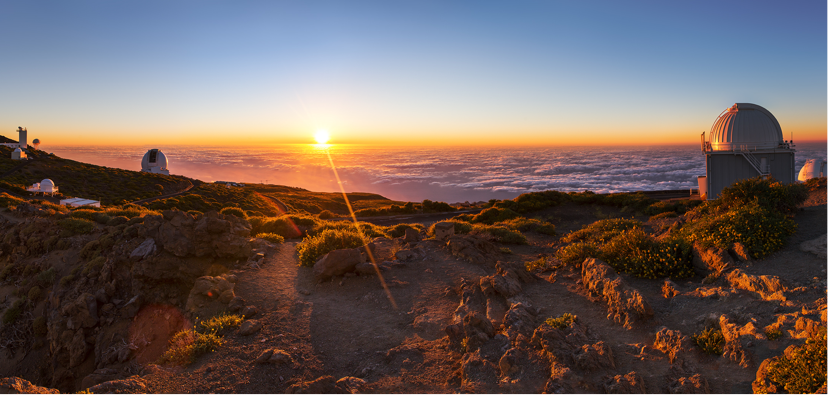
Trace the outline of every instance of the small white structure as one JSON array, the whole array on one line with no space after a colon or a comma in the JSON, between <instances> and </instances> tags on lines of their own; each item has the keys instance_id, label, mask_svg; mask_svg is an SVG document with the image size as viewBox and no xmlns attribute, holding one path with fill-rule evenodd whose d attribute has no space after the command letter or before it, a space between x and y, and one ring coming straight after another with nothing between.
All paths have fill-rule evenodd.
<instances>
[{"instance_id":1,"label":"small white structure","mask_svg":"<svg viewBox=\"0 0 828 395\"><path fill-rule=\"evenodd\" d=\"M11 157L12 160L24 160L28 159L25 151L18 147L12 152Z\"/></svg>"},{"instance_id":2,"label":"small white structure","mask_svg":"<svg viewBox=\"0 0 828 395\"><path fill-rule=\"evenodd\" d=\"M810 179L815 178L826 177L826 161L821 159L808 159L801 169L798 176L798 181L804 182Z\"/></svg>"},{"instance_id":3,"label":"small white structure","mask_svg":"<svg viewBox=\"0 0 828 395\"><path fill-rule=\"evenodd\" d=\"M144 156L142 160L142 172L148 172L152 173L169 175L169 170L167 169L168 161L165 155L158 149L150 149Z\"/></svg>"},{"instance_id":4,"label":"small white structure","mask_svg":"<svg viewBox=\"0 0 828 395\"><path fill-rule=\"evenodd\" d=\"M93 200L81 198L71 198L69 199L62 199L59 204L62 205L72 207L90 206L93 207L100 207L100 201Z\"/></svg>"},{"instance_id":5,"label":"small white structure","mask_svg":"<svg viewBox=\"0 0 828 395\"><path fill-rule=\"evenodd\" d=\"M40 193L46 194L53 195L58 192L58 188L51 179L44 179L39 183L35 183L31 186L26 189L27 191L35 193L35 194Z\"/></svg>"}]
</instances>

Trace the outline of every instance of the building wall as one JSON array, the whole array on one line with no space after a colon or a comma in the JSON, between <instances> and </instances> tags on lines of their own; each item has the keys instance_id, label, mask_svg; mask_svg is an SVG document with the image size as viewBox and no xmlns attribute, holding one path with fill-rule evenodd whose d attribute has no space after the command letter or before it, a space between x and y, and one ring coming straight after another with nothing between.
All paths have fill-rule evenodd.
<instances>
[{"instance_id":1,"label":"building wall","mask_svg":"<svg viewBox=\"0 0 828 395\"><path fill-rule=\"evenodd\" d=\"M755 168L741 155L730 152L714 153L707 153L707 169L708 199L714 199L718 197L723 189L742 179L752 178L760 175ZM788 184L793 183L796 179L794 175L794 151L787 151L763 152L759 151L752 154L761 162L761 158L766 158L770 175L780 182Z\"/></svg>"}]
</instances>

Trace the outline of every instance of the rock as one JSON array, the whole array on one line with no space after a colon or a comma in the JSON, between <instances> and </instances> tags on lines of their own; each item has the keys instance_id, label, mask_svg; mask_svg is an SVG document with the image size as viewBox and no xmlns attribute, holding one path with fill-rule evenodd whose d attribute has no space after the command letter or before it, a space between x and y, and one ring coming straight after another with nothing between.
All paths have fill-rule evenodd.
<instances>
[{"instance_id":1,"label":"rock","mask_svg":"<svg viewBox=\"0 0 828 395\"><path fill-rule=\"evenodd\" d=\"M489 294L486 300L486 316L492 323L494 327L499 327L504 324L504 320L509 308L508 303L501 295ZM485 282L489 285L489 289L491 289L490 282Z\"/></svg>"},{"instance_id":2,"label":"rock","mask_svg":"<svg viewBox=\"0 0 828 395\"><path fill-rule=\"evenodd\" d=\"M654 348L667 354L671 363L675 362L675 360L679 352L689 349L689 345L687 336L683 336L679 330L669 330L665 327L662 327L656 335L656 339L654 343Z\"/></svg>"},{"instance_id":3,"label":"rock","mask_svg":"<svg viewBox=\"0 0 828 395\"><path fill-rule=\"evenodd\" d=\"M421 258L423 255L421 248L413 248L411 249L404 249L400 250L395 253L395 258L399 260L404 261L412 260Z\"/></svg>"},{"instance_id":4,"label":"rock","mask_svg":"<svg viewBox=\"0 0 828 395\"><path fill-rule=\"evenodd\" d=\"M362 388L366 385L365 380L355 377L350 376L346 376L337 380L336 384L336 388L346 393L355 394L361 393Z\"/></svg>"},{"instance_id":5,"label":"rock","mask_svg":"<svg viewBox=\"0 0 828 395\"><path fill-rule=\"evenodd\" d=\"M592 344L584 345L578 350L572 354L576 367L582 370L591 371L607 368L615 369L615 365L612 351L609 345L600 340L599 342Z\"/></svg>"},{"instance_id":6,"label":"rock","mask_svg":"<svg viewBox=\"0 0 828 395\"><path fill-rule=\"evenodd\" d=\"M490 321L482 314L476 312L472 312L463 318L463 329L467 342L467 351L471 351L475 350L488 341L494 334L494 329Z\"/></svg>"},{"instance_id":7,"label":"rock","mask_svg":"<svg viewBox=\"0 0 828 395\"><path fill-rule=\"evenodd\" d=\"M86 358L89 351L89 347L85 340L83 329L78 329L75 333L69 345L69 368L73 368L81 364Z\"/></svg>"},{"instance_id":8,"label":"rock","mask_svg":"<svg viewBox=\"0 0 828 395\"><path fill-rule=\"evenodd\" d=\"M92 393L128 394L135 394L148 393L148 389L147 389L143 379L136 376L120 380L115 380L102 383L89 388L88 390Z\"/></svg>"},{"instance_id":9,"label":"rock","mask_svg":"<svg viewBox=\"0 0 828 395\"><path fill-rule=\"evenodd\" d=\"M114 369L103 368L96 370L92 373L88 375L81 380L81 388L85 389L104 382L120 379L120 375L118 371Z\"/></svg>"},{"instance_id":10,"label":"rock","mask_svg":"<svg viewBox=\"0 0 828 395\"><path fill-rule=\"evenodd\" d=\"M266 349L256 358L255 363L260 364L268 363L271 356L273 355L274 351L273 349Z\"/></svg>"},{"instance_id":11,"label":"rock","mask_svg":"<svg viewBox=\"0 0 828 395\"><path fill-rule=\"evenodd\" d=\"M453 235L448 238L447 246L452 255L471 263L485 265L491 265L500 249L492 243L476 236L468 235Z\"/></svg>"},{"instance_id":12,"label":"rock","mask_svg":"<svg viewBox=\"0 0 828 395\"><path fill-rule=\"evenodd\" d=\"M235 295L233 289L228 289L221 293L218 299L220 303L227 304L229 304L235 297Z\"/></svg>"},{"instance_id":13,"label":"rock","mask_svg":"<svg viewBox=\"0 0 828 395\"><path fill-rule=\"evenodd\" d=\"M249 318L254 316L258 313L258 309L253 305L252 305L244 307L241 311L241 314L244 319Z\"/></svg>"},{"instance_id":14,"label":"rock","mask_svg":"<svg viewBox=\"0 0 828 395\"><path fill-rule=\"evenodd\" d=\"M649 303L639 291L627 285L619 275L608 265L602 261L594 258L587 258L582 265L582 276L583 284L590 295L599 297L608 303L608 318L622 325L629 330L634 322L645 321L652 317L654 313Z\"/></svg>"},{"instance_id":15,"label":"rock","mask_svg":"<svg viewBox=\"0 0 828 395\"><path fill-rule=\"evenodd\" d=\"M478 389L476 392L491 392L484 389L487 387L491 387L497 382L499 374L498 369L493 363L481 357L479 350L472 352L468 352L463 355L461 366L461 378L463 386Z\"/></svg>"},{"instance_id":16,"label":"rock","mask_svg":"<svg viewBox=\"0 0 828 395\"><path fill-rule=\"evenodd\" d=\"M696 374L689 377L680 377L671 381L668 385L669 392L672 394L710 394L710 389L707 380L703 378L700 374ZM754 393L760 393L759 391Z\"/></svg>"},{"instance_id":17,"label":"rock","mask_svg":"<svg viewBox=\"0 0 828 395\"><path fill-rule=\"evenodd\" d=\"M745 348L745 343L749 341L746 331L741 328L730 320L726 315L722 315L719 319L720 328L725 341L723 357L745 368L753 366L753 362L752 353Z\"/></svg>"},{"instance_id":18,"label":"rock","mask_svg":"<svg viewBox=\"0 0 828 395\"><path fill-rule=\"evenodd\" d=\"M273 354L269 357L268 362L274 364L286 364L291 365L294 361L290 354L282 350L273 350Z\"/></svg>"},{"instance_id":19,"label":"rock","mask_svg":"<svg viewBox=\"0 0 828 395\"><path fill-rule=\"evenodd\" d=\"M828 251L828 235L823 235L818 238L801 243L799 247L800 251L812 253L816 255L821 259L826 260L826 251Z\"/></svg>"},{"instance_id":20,"label":"rock","mask_svg":"<svg viewBox=\"0 0 828 395\"><path fill-rule=\"evenodd\" d=\"M363 262L355 265L355 271L361 275L376 275L376 270L374 267L373 263L369 262ZM376 264L380 271L385 271L390 270L390 267L384 262Z\"/></svg>"},{"instance_id":21,"label":"rock","mask_svg":"<svg viewBox=\"0 0 828 395\"><path fill-rule=\"evenodd\" d=\"M676 296L680 293L677 289L677 285L669 279L665 279L664 283L661 289L662 295L666 298L671 298Z\"/></svg>"},{"instance_id":22,"label":"rock","mask_svg":"<svg viewBox=\"0 0 828 395\"><path fill-rule=\"evenodd\" d=\"M419 231L415 229L410 228L406 228L405 231L404 241L407 243L418 242L421 240Z\"/></svg>"},{"instance_id":23,"label":"rock","mask_svg":"<svg viewBox=\"0 0 828 395\"><path fill-rule=\"evenodd\" d=\"M326 376L322 376L312 381L306 382L301 382L294 384L287 388L286 393L313 394L324 394L337 392L336 381L333 376L327 375Z\"/></svg>"},{"instance_id":24,"label":"rock","mask_svg":"<svg viewBox=\"0 0 828 395\"><path fill-rule=\"evenodd\" d=\"M502 377L503 376L509 376L519 371L518 361L523 357L522 352L516 348L512 348L505 352L498 362Z\"/></svg>"},{"instance_id":25,"label":"rock","mask_svg":"<svg viewBox=\"0 0 828 395\"><path fill-rule=\"evenodd\" d=\"M341 275L347 272L354 271L356 265L362 262L361 253L356 249L342 249L332 251L321 258L314 264L313 269L314 278L318 281L323 281L329 279L333 276Z\"/></svg>"},{"instance_id":26,"label":"rock","mask_svg":"<svg viewBox=\"0 0 828 395\"><path fill-rule=\"evenodd\" d=\"M733 257L742 262L747 262L751 261L751 257L746 246L739 242L735 242L737 243L732 244L729 251Z\"/></svg>"},{"instance_id":27,"label":"rock","mask_svg":"<svg viewBox=\"0 0 828 395\"><path fill-rule=\"evenodd\" d=\"M243 298L239 296L236 296L229 302L228 307L231 311L239 311L245 306L246 302Z\"/></svg>"},{"instance_id":28,"label":"rock","mask_svg":"<svg viewBox=\"0 0 828 395\"><path fill-rule=\"evenodd\" d=\"M239 334L245 336L253 334L257 332L261 329L263 324L259 321L255 320L245 320L241 325L239 332Z\"/></svg>"},{"instance_id":29,"label":"rock","mask_svg":"<svg viewBox=\"0 0 828 395\"><path fill-rule=\"evenodd\" d=\"M635 393L646 393L644 382L640 375L633 371L628 373L625 375L617 375L606 380L603 385L606 393L632 394Z\"/></svg>"},{"instance_id":30,"label":"rock","mask_svg":"<svg viewBox=\"0 0 828 395\"><path fill-rule=\"evenodd\" d=\"M164 250L171 253L176 256L183 257L189 255L195 251L193 244L193 236L187 234L187 230L176 227L168 222L160 225L158 232L158 240L159 244L163 245Z\"/></svg>"},{"instance_id":31,"label":"rock","mask_svg":"<svg viewBox=\"0 0 828 395\"><path fill-rule=\"evenodd\" d=\"M361 246L357 248L360 253L364 255L364 259L362 259L366 262L370 262L370 259L368 255L366 250L366 246L367 246L375 260L377 259L377 255L376 250L377 247L375 242L370 242L365 246Z\"/></svg>"},{"instance_id":32,"label":"rock","mask_svg":"<svg viewBox=\"0 0 828 395\"><path fill-rule=\"evenodd\" d=\"M434 225L434 232L436 240L445 240L449 238L454 235L454 222L439 222Z\"/></svg>"},{"instance_id":33,"label":"rock","mask_svg":"<svg viewBox=\"0 0 828 395\"><path fill-rule=\"evenodd\" d=\"M137 313L141 306L142 300L140 293L139 295L136 295L132 298L121 308L120 312L123 317L130 318L134 317Z\"/></svg>"},{"instance_id":34,"label":"rock","mask_svg":"<svg viewBox=\"0 0 828 395\"><path fill-rule=\"evenodd\" d=\"M156 252L156 245L155 240L151 238L147 238L146 240L135 249L134 249L130 255L130 258L139 260L144 259L150 256Z\"/></svg>"},{"instance_id":35,"label":"rock","mask_svg":"<svg viewBox=\"0 0 828 395\"><path fill-rule=\"evenodd\" d=\"M4 378L0 378L0 393L9 394L59 394L60 392L56 389L41 387L33 384L27 380L17 377L6 377Z\"/></svg>"},{"instance_id":36,"label":"rock","mask_svg":"<svg viewBox=\"0 0 828 395\"><path fill-rule=\"evenodd\" d=\"M567 359L584 345L590 343L586 331L586 327L578 320L576 320L568 326L564 328L555 328L545 323L543 323L535 329L530 342L532 345L541 347L544 352L561 360Z\"/></svg>"},{"instance_id":37,"label":"rock","mask_svg":"<svg viewBox=\"0 0 828 395\"><path fill-rule=\"evenodd\" d=\"M700 243L696 242L693 247L693 267L701 274L705 275L713 273L716 274L720 274L728 268L733 267L734 263L732 258L726 251L716 247L712 247L706 248L702 247Z\"/></svg>"},{"instance_id":38,"label":"rock","mask_svg":"<svg viewBox=\"0 0 828 395\"><path fill-rule=\"evenodd\" d=\"M513 341L520 335L530 337L537 326L535 322L535 317L526 307L523 303L515 303L507 312L503 321L505 331L509 339Z\"/></svg>"},{"instance_id":39,"label":"rock","mask_svg":"<svg viewBox=\"0 0 828 395\"><path fill-rule=\"evenodd\" d=\"M727 274L726 278L732 287L758 293L764 300L775 300L786 301L784 293L787 289L776 276L769 276L763 275L759 276L749 275L738 269L736 269Z\"/></svg>"}]
</instances>

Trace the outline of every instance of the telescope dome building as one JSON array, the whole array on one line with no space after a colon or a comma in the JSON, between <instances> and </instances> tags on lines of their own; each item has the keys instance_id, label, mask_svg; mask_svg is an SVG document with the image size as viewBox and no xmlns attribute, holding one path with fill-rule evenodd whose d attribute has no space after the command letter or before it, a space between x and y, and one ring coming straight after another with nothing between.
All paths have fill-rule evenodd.
<instances>
[{"instance_id":1,"label":"telescope dome building","mask_svg":"<svg viewBox=\"0 0 828 395\"><path fill-rule=\"evenodd\" d=\"M148 172L152 173L169 175L169 170L167 169L168 161L164 153L157 149L151 149L143 156L141 172Z\"/></svg>"},{"instance_id":2,"label":"telescope dome building","mask_svg":"<svg viewBox=\"0 0 828 395\"><path fill-rule=\"evenodd\" d=\"M761 176L765 177L770 176L783 183L789 184L795 182L794 150L792 142L784 141L780 123L768 110L758 105L749 103L737 103L722 112L715 120L709 134L709 140L705 140L705 136L702 132L702 150L706 156L706 176L699 176L699 193L710 199L716 199L723 189L740 180Z\"/></svg>"}]
</instances>

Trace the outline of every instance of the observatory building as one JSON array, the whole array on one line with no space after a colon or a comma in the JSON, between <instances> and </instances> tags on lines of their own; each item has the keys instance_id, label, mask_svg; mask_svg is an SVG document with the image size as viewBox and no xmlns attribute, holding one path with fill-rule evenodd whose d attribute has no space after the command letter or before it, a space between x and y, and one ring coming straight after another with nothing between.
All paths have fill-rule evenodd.
<instances>
[{"instance_id":1,"label":"observatory building","mask_svg":"<svg viewBox=\"0 0 828 395\"><path fill-rule=\"evenodd\" d=\"M39 193L43 193L44 195L48 194L53 196L54 194L58 193L59 189L54 183L51 179L44 179L39 183L34 183L31 187L26 188L26 190L35 194Z\"/></svg>"},{"instance_id":2,"label":"observatory building","mask_svg":"<svg viewBox=\"0 0 828 395\"><path fill-rule=\"evenodd\" d=\"M17 143L0 143L0 145L6 146L14 148L18 148L24 151L27 149L28 140L27 139L27 129L22 127L18 127L19 138Z\"/></svg>"},{"instance_id":3,"label":"observatory building","mask_svg":"<svg viewBox=\"0 0 828 395\"><path fill-rule=\"evenodd\" d=\"M150 149L144 156L142 160L142 172L146 172L169 175L169 170L167 169L168 161L165 155L158 149Z\"/></svg>"},{"instance_id":4,"label":"observatory building","mask_svg":"<svg viewBox=\"0 0 828 395\"><path fill-rule=\"evenodd\" d=\"M784 141L782 131L777 119L767 110L759 105L747 103L737 103L721 113L715 121L710 131L709 141L705 141L705 133L701 135L702 150L706 156L706 176L698 176L700 195L706 195L708 199L716 199L723 189L740 180L761 176L771 176L778 181L787 184L794 183L796 179L795 174L793 142Z\"/></svg>"},{"instance_id":5,"label":"observatory building","mask_svg":"<svg viewBox=\"0 0 828 395\"><path fill-rule=\"evenodd\" d=\"M28 159L26 153L22 149L18 147L12 152L11 157L12 160L23 160Z\"/></svg>"},{"instance_id":6,"label":"observatory building","mask_svg":"<svg viewBox=\"0 0 828 395\"><path fill-rule=\"evenodd\" d=\"M804 182L810 179L815 178L826 177L826 161L821 159L808 159L801 169L798 176L798 181Z\"/></svg>"}]
</instances>

